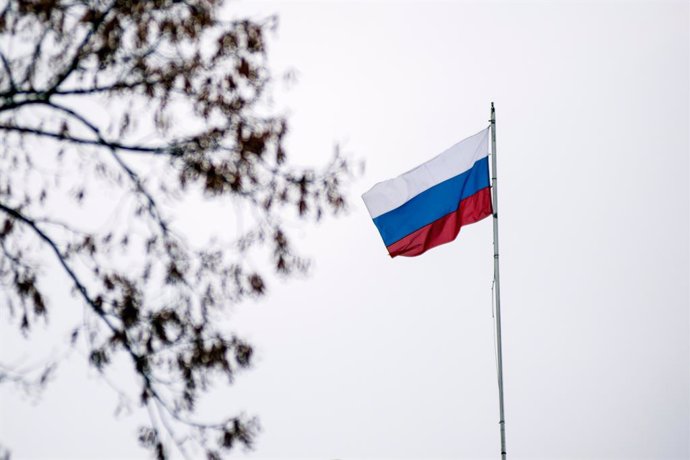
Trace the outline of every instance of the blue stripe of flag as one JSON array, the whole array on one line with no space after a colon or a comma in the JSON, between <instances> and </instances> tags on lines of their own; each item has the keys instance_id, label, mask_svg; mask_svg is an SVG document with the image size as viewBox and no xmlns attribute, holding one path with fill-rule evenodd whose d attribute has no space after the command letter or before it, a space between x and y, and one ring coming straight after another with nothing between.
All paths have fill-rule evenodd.
<instances>
[{"instance_id":1,"label":"blue stripe of flag","mask_svg":"<svg viewBox=\"0 0 690 460\"><path fill-rule=\"evenodd\" d=\"M377 217L373 220L387 246L444 216L457 210L461 200L469 197L480 190L489 186L488 156L476 161L470 169L432 187L417 195L399 207Z\"/></svg>"}]
</instances>

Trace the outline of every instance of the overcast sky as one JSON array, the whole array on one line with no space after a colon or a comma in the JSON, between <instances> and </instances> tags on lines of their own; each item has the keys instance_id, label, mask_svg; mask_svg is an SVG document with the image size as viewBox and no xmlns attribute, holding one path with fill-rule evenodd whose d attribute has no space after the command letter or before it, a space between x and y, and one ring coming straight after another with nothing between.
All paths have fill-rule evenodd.
<instances>
[{"instance_id":1,"label":"overcast sky","mask_svg":"<svg viewBox=\"0 0 690 460\"><path fill-rule=\"evenodd\" d=\"M492 235L490 218L463 229L457 240L419 257L390 259L359 196L376 182L401 174L488 125L490 101L496 103L507 444L510 459L690 459L690 10L687 2L398 2L244 3L237 10L257 16L277 13L280 21L269 52L277 74L293 68L298 78L294 85L275 84L276 108L291 113L290 151L301 164L325 164L336 141L354 158L366 161L366 169L352 188L350 214L296 232L303 251L315 261L310 276L286 283L273 281L269 298L236 307L233 327L257 347L256 367L216 394L203 410L258 415L263 427L255 450L242 455L249 459L499 458L498 410L491 297ZM75 355L62 368L37 405L8 386L0 386L0 442L12 448L15 458L147 458L133 436L139 414L112 416L118 401L108 386Z\"/></svg>"}]
</instances>

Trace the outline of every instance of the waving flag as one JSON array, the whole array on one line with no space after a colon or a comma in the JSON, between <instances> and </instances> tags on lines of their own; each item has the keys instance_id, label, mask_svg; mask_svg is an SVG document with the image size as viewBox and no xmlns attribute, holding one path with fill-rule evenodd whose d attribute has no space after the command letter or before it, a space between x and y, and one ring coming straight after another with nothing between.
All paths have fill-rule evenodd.
<instances>
[{"instance_id":1,"label":"waving flag","mask_svg":"<svg viewBox=\"0 0 690 460\"><path fill-rule=\"evenodd\" d=\"M455 240L462 226L476 222L492 214L488 159L488 143L489 127L454 145L429 161L395 178L378 183L361 196L391 256L417 256L434 247Z\"/></svg>"}]
</instances>

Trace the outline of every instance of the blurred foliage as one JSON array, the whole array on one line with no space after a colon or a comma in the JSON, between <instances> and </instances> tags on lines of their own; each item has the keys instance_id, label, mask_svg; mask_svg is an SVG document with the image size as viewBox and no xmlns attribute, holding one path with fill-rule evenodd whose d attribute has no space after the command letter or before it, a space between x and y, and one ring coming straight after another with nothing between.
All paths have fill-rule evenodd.
<instances>
[{"instance_id":1,"label":"blurred foliage","mask_svg":"<svg viewBox=\"0 0 690 460\"><path fill-rule=\"evenodd\" d=\"M284 144L288 126L285 118L271 113L265 94L271 79L267 66L266 37L276 20L221 19L222 0L12 0L0 2L0 276L2 305L22 333L35 336L34 322L52 313L45 282L59 271L84 309L84 318L71 330L71 344L87 346L88 363L105 376L116 358L129 363L130 380L137 383L137 403L148 411L150 424L139 428L138 441L158 458L167 458L173 448L188 458L201 449L209 459L219 458L236 446L252 446L258 427L256 419L237 413L218 421L199 420L195 403L219 377L231 382L238 371L252 365L253 346L221 325L231 304L267 293L266 273L251 266L247 255L254 251L268 258L277 274L287 275L304 270L308 263L296 254L285 227L285 219L317 220L325 213L337 213L345 207L343 186L350 177L350 165L336 152L323 171L290 166ZM199 247L190 243L172 217L177 206L193 195L242 203L252 222L233 242L209 240ZM49 372L27 381L0 367L1 379L44 386ZM105 212L104 222L92 222Z\"/></svg>"}]
</instances>

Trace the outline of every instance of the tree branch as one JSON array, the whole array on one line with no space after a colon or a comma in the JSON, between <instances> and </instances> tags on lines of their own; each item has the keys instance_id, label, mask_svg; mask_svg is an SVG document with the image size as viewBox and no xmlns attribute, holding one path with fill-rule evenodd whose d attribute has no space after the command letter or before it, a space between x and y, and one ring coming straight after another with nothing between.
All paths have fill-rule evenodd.
<instances>
[{"instance_id":1,"label":"tree branch","mask_svg":"<svg viewBox=\"0 0 690 460\"><path fill-rule=\"evenodd\" d=\"M11 208L0 202L0 210L23 223L27 226L50 248L57 258L60 264L71 280L86 303L90 305L96 312L102 315L102 309L95 304L94 300L90 297L86 288L66 260L56 243L37 225L35 221L27 217L15 209ZM116 329L107 318L102 318L114 332Z\"/></svg>"},{"instance_id":2,"label":"tree branch","mask_svg":"<svg viewBox=\"0 0 690 460\"><path fill-rule=\"evenodd\" d=\"M51 29L47 28L43 30L43 31L40 37L36 43L32 57L26 69L25 76L22 83L28 83L29 87L33 89L33 77L40 58L41 51L43 42Z\"/></svg>"},{"instance_id":3,"label":"tree branch","mask_svg":"<svg viewBox=\"0 0 690 460\"><path fill-rule=\"evenodd\" d=\"M41 137L45 137L61 141L64 141L76 144L96 146L134 153L161 155L169 154L170 155L178 155L173 146L148 147L144 146L128 145L113 141L82 138L69 135L63 133L47 131L38 129L11 125L0 125L0 130L29 134Z\"/></svg>"},{"instance_id":4,"label":"tree branch","mask_svg":"<svg viewBox=\"0 0 690 460\"><path fill-rule=\"evenodd\" d=\"M57 245L58 244L40 228L33 219L28 218L17 210L9 207L0 202L0 210L23 223L31 229L51 250L55 255L59 263L68 276L83 299L105 323L112 332L119 332L118 330L107 317L105 312L91 297L88 292L86 287L82 282L69 264ZM124 340L123 345L136 362L140 357L131 347L128 340Z\"/></svg>"},{"instance_id":5,"label":"tree branch","mask_svg":"<svg viewBox=\"0 0 690 460\"><path fill-rule=\"evenodd\" d=\"M93 20L91 28L87 33L82 41L79 45L69 66L59 75L57 77L54 83L47 92L48 94L52 94L69 76L78 66L81 61L83 52L92 37L103 22L108 14L112 11L117 2L113 1L100 15Z\"/></svg>"},{"instance_id":6,"label":"tree branch","mask_svg":"<svg viewBox=\"0 0 690 460\"><path fill-rule=\"evenodd\" d=\"M141 376L144 382L144 387L152 392L152 394L156 394L149 377L144 370L139 371L138 364L142 357L133 350L127 336L126 331L119 331L107 317L105 312L90 296L85 286L68 263L57 245L48 235L39 228L35 221L27 217L15 209L9 207L0 202L0 210L23 223L31 229L37 236L41 240L52 250L61 266L71 280L83 299L104 322L113 333L122 333L124 339L122 342L123 346L133 360L136 372Z\"/></svg>"},{"instance_id":7,"label":"tree branch","mask_svg":"<svg viewBox=\"0 0 690 460\"><path fill-rule=\"evenodd\" d=\"M0 59L1 59L6 72L7 73L10 86L10 91L12 94L16 93L16 85L13 76L10 64L5 55L5 54L0 51Z\"/></svg>"},{"instance_id":8,"label":"tree branch","mask_svg":"<svg viewBox=\"0 0 690 460\"><path fill-rule=\"evenodd\" d=\"M169 236L169 229L167 224L164 220L153 197L144 186L138 175L118 154L115 148L111 148L111 152L115 160L130 178L138 192L142 194L146 200L149 213L159 226L165 236ZM110 145L110 143L103 138L99 128L84 117L67 107L50 102L45 103L55 109L63 112L78 120L87 127L97 136L99 141L104 145Z\"/></svg>"}]
</instances>

